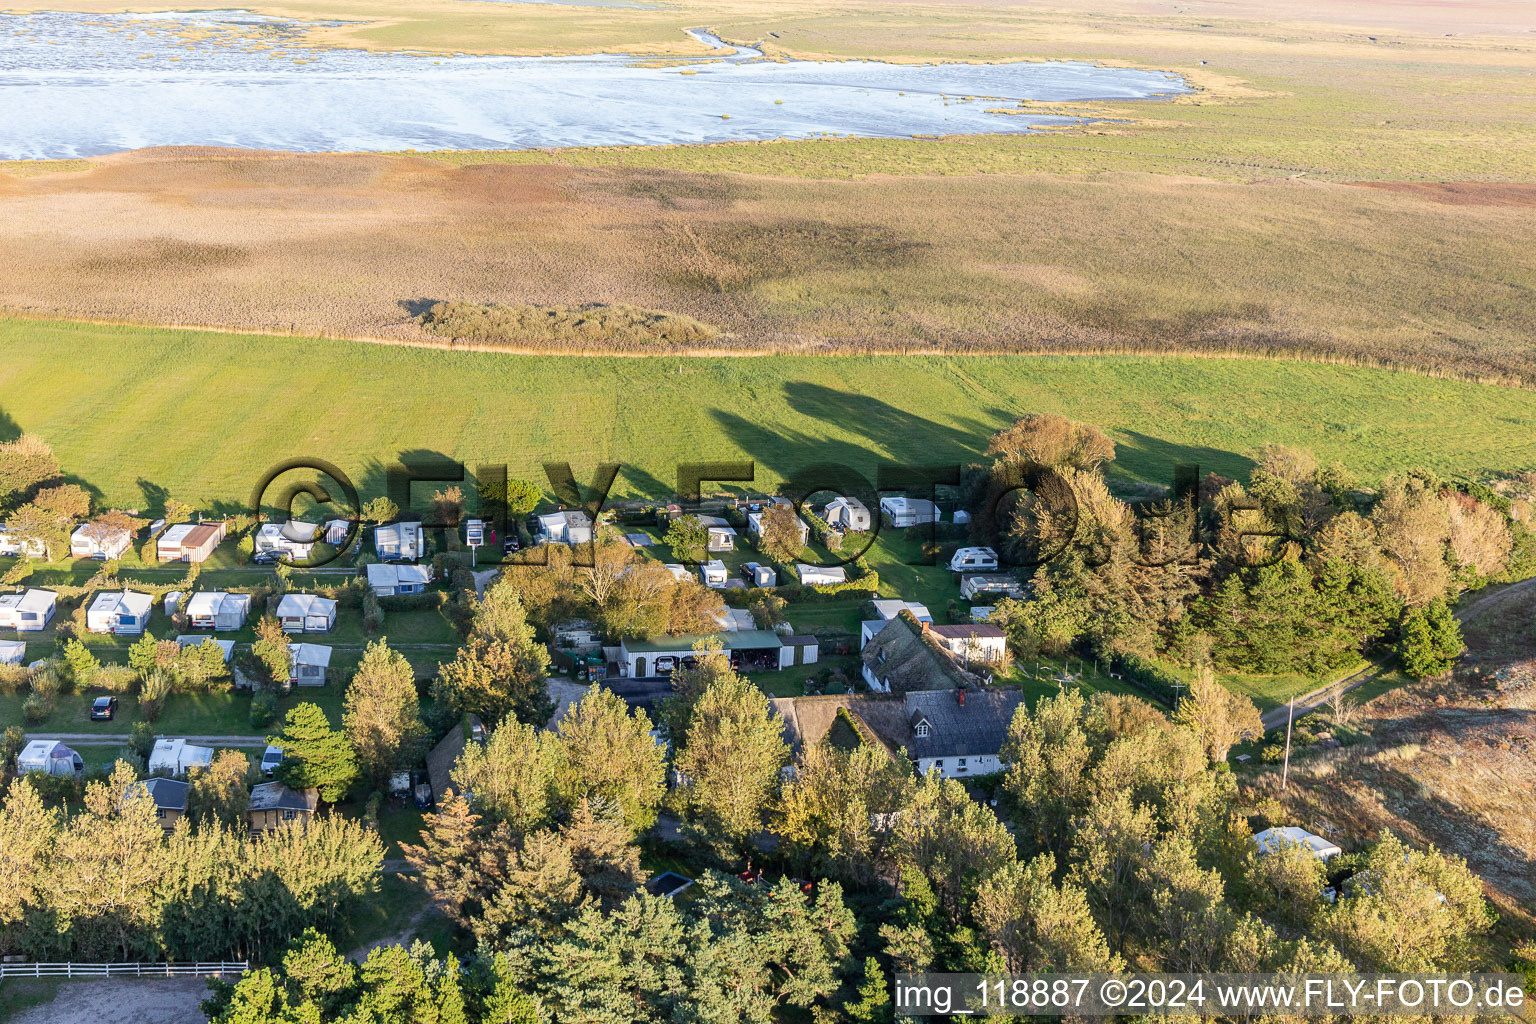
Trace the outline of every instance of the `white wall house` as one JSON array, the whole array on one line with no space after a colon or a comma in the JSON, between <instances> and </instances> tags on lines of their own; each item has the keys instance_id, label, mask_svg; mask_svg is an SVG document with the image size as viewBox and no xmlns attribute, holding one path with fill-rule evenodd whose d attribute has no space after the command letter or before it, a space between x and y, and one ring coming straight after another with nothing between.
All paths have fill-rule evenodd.
<instances>
[{"instance_id":1,"label":"white wall house","mask_svg":"<svg viewBox=\"0 0 1536 1024\"><path fill-rule=\"evenodd\" d=\"M999 563L997 551L989 547L963 547L956 550L949 563L949 569L954 572L990 572L997 569Z\"/></svg>"},{"instance_id":2,"label":"white wall house","mask_svg":"<svg viewBox=\"0 0 1536 1024\"><path fill-rule=\"evenodd\" d=\"M934 691L910 691L905 694L907 718L911 735L907 747L919 774L926 774L931 770L946 778L965 778L996 773L1007 766L1000 756L1008 727L1016 710L1024 701L1020 689L977 690L947 689Z\"/></svg>"},{"instance_id":3,"label":"white wall house","mask_svg":"<svg viewBox=\"0 0 1536 1024\"><path fill-rule=\"evenodd\" d=\"M566 510L538 516L541 539L547 543L562 543L572 545L583 544L592 541L593 522L586 512L577 510Z\"/></svg>"},{"instance_id":4,"label":"white wall house","mask_svg":"<svg viewBox=\"0 0 1536 1024\"><path fill-rule=\"evenodd\" d=\"M87 627L89 631L124 636L141 635L147 627L154 605L153 597L146 594L125 590L121 592L104 592L97 595L87 611Z\"/></svg>"},{"instance_id":5,"label":"white wall house","mask_svg":"<svg viewBox=\"0 0 1536 1024\"><path fill-rule=\"evenodd\" d=\"M232 631L240 629L244 624L251 606L252 595L222 592L196 592L185 603L185 613L192 628L219 631Z\"/></svg>"},{"instance_id":6,"label":"white wall house","mask_svg":"<svg viewBox=\"0 0 1536 1024\"><path fill-rule=\"evenodd\" d=\"M366 574L369 585L375 595L381 597L419 593L425 590L431 579L431 571L428 566L409 564L388 564L372 563L366 566Z\"/></svg>"},{"instance_id":7,"label":"white wall house","mask_svg":"<svg viewBox=\"0 0 1536 1024\"><path fill-rule=\"evenodd\" d=\"M300 593L284 595L279 602L276 616L282 629L286 632L327 632L334 627L337 611L337 601L311 594Z\"/></svg>"},{"instance_id":8,"label":"white wall house","mask_svg":"<svg viewBox=\"0 0 1536 1024\"><path fill-rule=\"evenodd\" d=\"M741 671L760 671L786 668L795 664L795 649L776 633L765 630L742 630L713 634L709 636L689 635L675 637L659 636L649 640L625 639L621 641L618 659L621 675L633 678L664 675L696 659L695 645L704 639L712 638L718 641L734 667Z\"/></svg>"},{"instance_id":9,"label":"white wall house","mask_svg":"<svg viewBox=\"0 0 1536 1024\"><path fill-rule=\"evenodd\" d=\"M184 776L194 767L208 767L212 762L214 751L211 747L193 745L181 738L158 738L155 742L146 768L150 774L163 774L173 776Z\"/></svg>"},{"instance_id":10,"label":"white wall house","mask_svg":"<svg viewBox=\"0 0 1536 1024\"><path fill-rule=\"evenodd\" d=\"M266 523L260 527L254 537L254 551L259 554L268 551L287 556L290 560L304 560L309 558L323 530L318 525L296 520L291 520L284 524Z\"/></svg>"},{"instance_id":11,"label":"white wall house","mask_svg":"<svg viewBox=\"0 0 1536 1024\"><path fill-rule=\"evenodd\" d=\"M747 517L748 531L754 537L761 537L765 517L769 514L769 508L762 511L749 513ZM799 533L801 547L808 543L810 531L809 526L803 519L796 515L795 520ZM792 507L792 503L782 499L776 499L772 504Z\"/></svg>"},{"instance_id":12,"label":"white wall house","mask_svg":"<svg viewBox=\"0 0 1536 1024\"><path fill-rule=\"evenodd\" d=\"M421 522L402 522L378 526L374 531L374 545L379 558L387 561L404 560L414 561L424 554L424 534Z\"/></svg>"},{"instance_id":13,"label":"white wall house","mask_svg":"<svg viewBox=\"0 0 1536 1024\"><path fill-rule=\"evenodd\" d=\"M1018 579L1010 574L973 574L963 576L960 587L962 598L968 601L973 601L980 597L1007 597L1022 598L1024 590Z\"/></svg>"},{"instance_id":14,"label":"white wall house","mask_svg":"<svg viewBox=\"0 0 1536 1024\"><path fill-rule=\"evenodd\" d=\"M290 684L297 686L315 686L324 685L333 648L327 646L301 643L293 645L290 650Z\"/></svg>"},{"instance_id":15,"label":"white wall house","mask_svg":"<svg viewBox=\"0 0 1536 1024\"><path fill-rule=\"evenodd\" d=\"M823 517L829 525L848 531L867 531L871 529L872 521L869 509L857 498L848 496L839 496L827 504Z\"/></svg>"},{"instance_id":16,"label":"white wall house","mask_svg":"<svg viewBox=\"0 0 1536 1024\"><path fill-rule=\"evenodd\" d=\"M13 629L22 632L40 631L45 629L55 614L57 595L51 591L39 589L28 589L24 592L0 595L0 628Z\"/></svg>"},{"instance_id":17,"label":"white wall house","mask_svg":"<svg viewBox=\"0 0 1536 1024\"><path fill-rule=\"evenodd\" d=\"M125 528L108 529L99 524L87 523L79 526L71 535L71 556L77 558L94 558L104 560L117 559L131 547L131 533Z\"/></svg>"},{"instance_id":18,"label":"white wall house","mask_svg":"<svg viewBox=\"0 0 1536 1024\"><path fill-rule=\"evenodd\" d=\"M827 567L815 566L804 563L797 563L796 570L800 583L807 586L816 586L834 584L846 582L847 578L846 570L841 566Z\"/></svg>"},{"instance_id":19,"label":"white wall house","mask_svg":"<svg viewBox=\"0 0 1536 1024\"><path fill-rule=\"evenodd\" d=\"M914 499L903 496L890 496L881 498L880 509L883 516L893 527L901 528L930 523L939 522L939 512L935 503L925 499Z\"/></svg>"},{"instance_id":20,"label":"white wall house","mask_svg":"<svg viewBox=\"0 0 1536 1024\"><path fill-rule=\"evenodd\" d=\"M33 558L44 558L46 553L43 542L36 538L25 538L14 532L4 525L0 525L0 556L19 556L24 554Z\"/></svg>"},{"instance_id":21,"label":"white wall house","mask_svg":"<svg viewBox=\"0 0 1536 1024\"><path fill-rule=\"evenodd\" d=\"M1003 660L1006 650L1006 635L1000 627L984 624L959 624L955 625L932 625L928 632L962 661L995 663Z\"/></svg>"}]
</instances>

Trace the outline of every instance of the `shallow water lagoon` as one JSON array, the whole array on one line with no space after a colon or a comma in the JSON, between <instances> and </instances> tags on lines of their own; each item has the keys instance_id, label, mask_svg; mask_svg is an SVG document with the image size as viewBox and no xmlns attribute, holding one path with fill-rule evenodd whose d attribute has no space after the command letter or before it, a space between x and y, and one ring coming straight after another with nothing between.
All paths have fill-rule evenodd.
<instances>
[{"instance_id":1,"label":"shallow water lagoon","mask_svg":"<svg viewBox=\"0 0 1536 1024\"><path fill-rule=\"evenodd\" d=\"M774 62L745 47L723 58L702 53L721 42L700 29L690 33L702 44L699 62L643 62L630 54L545 57L454 56L304 48L303 25L234 11L145 15L0 15L0 159L70 158L157 145L209 145L311 152L531 148L601 145L677 144L844 135L878 137L1030 131L1075 120L1059 115L997 113L1024 100L1124 100L1160 97L1189 91L1182 79L1170 73L1065 62L898 65L870 61Z\"/></svg>"}]
</instances>

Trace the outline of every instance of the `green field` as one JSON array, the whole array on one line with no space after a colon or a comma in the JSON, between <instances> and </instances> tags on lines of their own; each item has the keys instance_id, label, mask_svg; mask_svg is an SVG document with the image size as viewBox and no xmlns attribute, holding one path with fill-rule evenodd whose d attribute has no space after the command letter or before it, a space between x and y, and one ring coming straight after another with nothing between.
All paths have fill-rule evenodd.
<instances>
[{"instance_id":1,"label":"green field","mask_svg":"<svg viewBox=\"0 0 1536 1024\"><path fill-rule=\"evenodd\" d=\"M658 497L673 493L678 462L753 459L760 491L815 463L838 462L870 474L878 463L957 464L981 458L989 435L1022 412L1051 410L1104 427L1119 445L1114 477L1167 483L1178 460L1229 475L1244 475L1259 445L1278 441L1311 449L1323 461L1340 460L1367 481L1413 465L1466 476L1536 469L1536 393L1366 368L1246 359L1103 357L928 357L572 358L441 351L322 340L14 320L0 322L0 434L38 433L53 445L67 473L109 504L146 508L160 488L200 505L243 504L263 472L279 460L312 455L337 464L368 494L382 492L384 466L405 454L447 455L470 464L505 460L513 474L538 478L543 460L568 460L584 482L601 459L625 464L615 494Z\"/></svg>"}]
</instances>

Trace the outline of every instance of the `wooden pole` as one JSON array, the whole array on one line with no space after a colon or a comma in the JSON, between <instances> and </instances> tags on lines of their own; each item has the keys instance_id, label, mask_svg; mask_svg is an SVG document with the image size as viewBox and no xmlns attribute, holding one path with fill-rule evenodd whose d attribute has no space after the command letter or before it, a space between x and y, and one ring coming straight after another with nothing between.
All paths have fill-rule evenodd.
<instances>
[{"instance_id":1,"label":"wooden pole","mask_svg":"<svg viewBox=\"0 0 1536 1024\"><path fill-rule=\"evenodd\" d=\"M1290 699L1288 706L1288 712L1286 742L1282 779L1282 792L1286 791L1288 784L1288 767L1291 748L1292 726L1294 714L1294 694Z\"/></svg>"}]
</instances>

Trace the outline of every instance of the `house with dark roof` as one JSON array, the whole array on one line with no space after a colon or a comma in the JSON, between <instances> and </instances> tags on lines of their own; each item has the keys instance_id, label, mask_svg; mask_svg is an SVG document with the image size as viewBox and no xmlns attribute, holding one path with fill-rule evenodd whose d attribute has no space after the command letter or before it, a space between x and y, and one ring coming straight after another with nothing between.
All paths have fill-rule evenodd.
<instances>
[{"instance_id":1,"label":"house with dark roof","mask_svg":"<svg viewBox=\"0 0 1536 1024\"><path fill-rule=\"evenodd\" d=\"M156 777L145 780L142 785L155 805L157 822L167 831L171 830L177 821L186 813L188 793L190 786L188 782L168 778Z\"/></svg>"},{"instance_id":2,"label":"house with dark roof","mask_svg":"<svg viewBox=\"0 0 1536 1024\"><path fill-rule=\"evenodd\" d=\"M251 832L257 833L295 824L304 824L313 816L318 804L318 792L315 788L291 789L282 783L274 781L257 785L251 790L248 810Z\"/></svg>"},{"instance_id":3,"label":"house with dark roof","mask_svg":"<svg viewBox=\"0 0 1536 1024\"><path fill-rule=\"evenodd\" d=\"M861 653L863 679L873 692L884 693L965 688L978 688L991 680L988 676L966 670L944 642L932 633L933 625L917 619L911 611L904 609L871 637Z\"/></svg>"},{"instance_id":4,"label":"house with dark roof","mask_svg":"<svg viewBox=\"0 0 1536 1024\"><path fill-rule=\"evenodd\" d=\"M1019 688L975 690L907 691L905 699L909 735L904 745L920 773L925 774L931 770L946 778L964 778L998 772L1006 766L1000 757L1008 726L1017 710L1023 703L1023 693Z\"/></svg>"}]
</instances>

